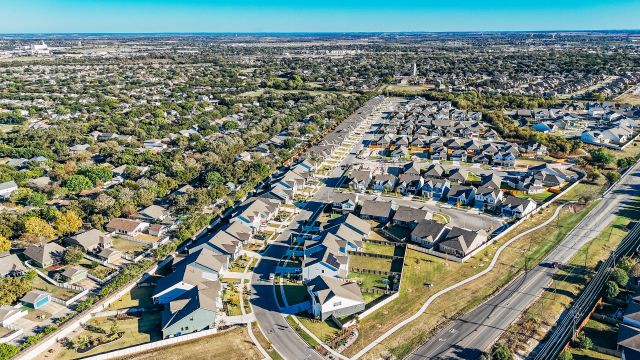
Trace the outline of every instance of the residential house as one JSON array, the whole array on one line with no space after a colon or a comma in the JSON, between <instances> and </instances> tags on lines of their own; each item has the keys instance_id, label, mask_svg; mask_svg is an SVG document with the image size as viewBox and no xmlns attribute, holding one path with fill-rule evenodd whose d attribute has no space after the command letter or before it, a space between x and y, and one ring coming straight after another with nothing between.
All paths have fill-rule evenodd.
<instances>
[{"instance_id":1,"label":"residential house","mask_svg":"<svg viewBox=\"0 0 640 360\"><path fill-rule=\"evenodd\" d=\"M446 196L451 186L449 179L430 178L426 178L424 182L423 186L421 190L421 195L426 197L431 198L438 200Z\"/></svg>"},{"instance_id":2,"label":"residential house","mask_svg":"<svg viewBox=\"0 0 640 360\"><path fill-rule=\"evenodd\" d=\"M462 258L470 254L487 240L488 236L483 230L475 231L468 229L453 226L437 245L439 250L439 251Z\"/></svg>"},{"instance_id":3,"label":"residential house","mask_svg":"<svg viewBox=\"0 0 640 360\"><path fill-rule=\"evenodd\" d=\"M74 284L87 278L88 274L87 270L83 268L75 266L67 268L61 273L62 277L66 283Z\"/></svg>"},{"instance_id":4,"label":"residential house","mask_svg":"<svg viewBox=\"0 0 640 360\"><path fill-rule=\"evenodd\" d=\"M507 217L512 217L521 218L527 215L536 209L537 205L535 201L530 199L526 199L520 198L513 196L506 196L503 200L500 205L502 214Z\"/></svg>"},{"instance_id":5,"label":"residential house","mask_svg":"<svg viewBox=\"0 0 640 360\"><path fill-rule=\"evenodd\" d=\"M445 225L435 221L428 219L420 220L411 233L410 236L411 241L419 244L427 248L432 248L442 239L449 229Z\"/></svg>"},{"instance_id":6,"label":"residential house","mask_svg":"<svg viewBox=\"0 0 640 360\"><path fill-rule=\"evenodd\" d=\"M46 292L38 290L31 290L24 295L20 300L22 304L35 310L40 308L48 304L51 300L51 295Z\"/></svg>"},{"instance_id":7,"label":"residential house","mask_svg":"<svg viewBox=\"0 0 640 360\"><path fill-rule=\"evenodd\" d=\"M415 194L419 192L422 188L424 183L424 179L418 174L412 174L404 173L399 176L399 180L397 188L400 193L404 195L409 194Z\"/></svg>"},{"instance_id":8,"label":"residential house","mask_svg":"<svg viewBox=\"0 0 640 360\"><path fill-rule=\"evenodd\" d=\"M460 205L467 206L471 204L475 197L476 191L475 187L471 186L461 185L452 185L447 194L448 202L453 205Z\"/></svg>"},{"instance_id":9,"label":"residential house","mask_svg":"<svg viewBox=\"0 0 640 360\"><path fill-rule=\"evenodd\" d=\"M262 197L255 197L247 199L243 204L240 205L236 215L229 222L241 221L251 228L252 228L254 232L259 231L261 227L273 218L277 213L280 207L280 202L273 199Z\"/></svg>"},{"instance_id":10,"label":"residential house","mask_svg":"<svg viewBox=\"0 0 640 360\"><path fill-rule=\"evenodd\" d=\"M362 205L360 213L360 218L369 220L373 220L382 223L388 222L391 217L392 209L392 203L387 201L365 200Z\"/></svg>"},{"instance_id":11,"label":"residential house","mask_svg":"<svg viewBox=\"0 0 640 360\"><path fill-rule=\"evenodd\" d=\"M423 220L428 220L432 219L433 214L426 210L422 209L418 209L406 206L399 206L395 213L393 217L392 223L398 226L413 229L417 226L417 224Z\"/></svg>"},{"instance_id":12,"label":"residential house","mask_svg":"<svg viewBox=\"0 0 640 360\"><path fill-rule=\"evenodd\" d=\"M426 177L437 178L441 178L445 175L445 170L441 165L437 164L433 164L429 166L425 172L424 176Z\"/></svg>"},{"instance_id":13,"label":"residential house","mask_svg":"<svg viewBox=\"0 0 640 360\"><path fill-rule=\"evenodd\" d=\"M323 276L317 276L307 282L307 290L310 296L311 302L310 313L316 318L324 321L332 317L341 318L361 312L365 310L365 302L359 287L355 282L343 282L331 277Z\"/></svg>"},{"instance_id":14,"label":"residential house","mask_svg":"<svg viewBox=\"0 0 640 360\"><path fill-rule=\"evenodd\" d=\"M493 210L497 208L502 200L504 195L502 191L498 188L492 186L488 186L482 185L476 190L474 206L479 209L484 210Z\"/></svg>"},{"instance_id":15,"label":"residential house","mask_svg":"<svg viewBox=\"0 0 640 360\"><path fill-rule=\"evenodd\" d=\"M355 170L351 172L351 178L349 184L349 188L355 191L362 193L366 191L370 184L372 180L372 173L368 170Z\"/></svg>"},{"instance_id":16,"label":"residential house","mask_svg":"<svg viewBox=\"0 0 640 360\"><path fill-rule=\"evenodd\" d=\"M13 254L8 254L8 252L4 254L0 254L0 278L3 278L7 276L21 275L25 273L27 269L17 255Z\"/></svg>"},{"instance_id":17,"label":"residential house","mask_svg":"<svg viewBox=\"0 0 640 360\"><path fill-rule=\"evenodd\" d=\"M462 184L466 182L469 176L469 171L465 169L459 168L457 169L452 169L449 174L448 178L450 182L460 184Z\"/></svg>"},{"instance_id":18,"label":"residential house","mask_svg":"<svg viewBox=\"0 0 640 360\"><path fill-rule=\"evenodd\" d=\"M340 212L353 212L358 204L358 194L350 193L342 193L334 192L331 199L332 207L333 211Z\"/></svg>"},{"instance_id":19,"label":"residential house","mask_svg":"<svg viewBox=\"0 0 640 360\"><path fill-rule=\"evenodd\" d=\"M381 191L392 192L395 188L397 179L394 175L388 174L377 174L374 179L374 183L373 187L375 191L383 192Z\"/></svg>"},{"instance_id":20,"label":"residential house","mask_svg":"<svg viewBox=\"0 0 640 360\"><path fill-rule=\"evenodd\" d=\"M513 153L509 152L499 152L494 154L492 159L493 163L493 165L497 166L514 167L516 162L516 157Z\"/></svg>"},{"instance_id":21,"label":"residential house","mask_svg":"<svg viewBox=\"0 0 640 360\"><path fill-rule=\"evenodd\" d=\"M120 251L113 248L104 248L101 250L96 255L96 257L101 260L109 264L115 264L121 259L122 255Z\"/></svg>"},{"instance_id":22,"label":"residential house","mask_svg":"<svg viewBox=\"0 0 640 360\"><path fill-rule=\"evenodd\" d=\"M32 261L35 266L42 268L46 268L60 263L64 255L65 249L61 246L53 242L48 242L50 243L29 246L23 253L23 254Z\"/></svg>"},{"instance_id":23,"label":"residential house","mask_svg":"<svg viewBox=\"0 0 640 360\"><path fill-rule=\"evenodd\" d=\"M185 291L164 306L161 316L161 328L164 339L188 334L199 331L215 328L218 313L222 308L222 284L218 281L204 281Z\"/></svg>"},{"instance_id":24,"label":"residential house","mask_svg":"<svg viewBox=\"0 0 640 360\"><path fill-rule=\"evenodd\" d=\"M67 246L76 246L82 248L86 252L91 252L95 251L100 248L107 248L112 246L112 242L111 238L107 237L102 231L96 229L92 229L84 232L79 233L65 239L64 242Z\"/></svg>"},{"instance_id":25,"label":"residential house","mask_svg":"<svg viewBox=\"0 0 640 360\"><path fill-rule=\"evenodd\" d=\"M160 206L156 205L151 205L141 210L138 214L138 218L143 221L153 223L157 223L162 222L170 218L170 212L166 209Z\"/></svg>"},{"instance_id":26,"label":"residential house","mask_svg":"<svg viewBox=\"0 0 640 360\"><path fill-rule=\"evenodd\" d=\"M105 227L107 231L118 234L122 234L130 236L134 236L138 234L142 233L149 227L149 223L136 220L120 218L114 218L109 221Z\"/></svg>"}]
</instances>

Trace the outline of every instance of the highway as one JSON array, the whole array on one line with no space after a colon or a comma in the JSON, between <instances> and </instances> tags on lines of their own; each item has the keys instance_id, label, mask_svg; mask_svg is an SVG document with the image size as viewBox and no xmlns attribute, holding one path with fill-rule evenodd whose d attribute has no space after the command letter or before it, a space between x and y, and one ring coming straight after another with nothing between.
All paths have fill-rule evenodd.
<instances>
[{"instance_id":1,"label":"highway","mask_svg":"<svg viewBox=\"0 0 640 360\"><path fill-rule=\"evenodd\" d=\"M527 272L521 274L487 301L462 317L452 322L406 358L413 360L424 359L476 359L493 344L514 321L539 298L544 289L550 285L555 270L547 266L538 265ZM640 191L640 163L636 163L632 169L605 195L599 203L562 241L541 263L557 262L566 263L580 248L602 232L606 227L628 203L632 195L637 195Z\"/></svg>"}]
</instances>

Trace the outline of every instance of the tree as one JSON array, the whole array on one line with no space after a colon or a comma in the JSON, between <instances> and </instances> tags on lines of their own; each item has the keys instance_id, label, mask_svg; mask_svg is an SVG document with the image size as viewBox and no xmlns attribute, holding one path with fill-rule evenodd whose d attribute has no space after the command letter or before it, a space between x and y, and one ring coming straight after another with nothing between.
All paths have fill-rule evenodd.
<instances>
[{"instance_id":1,"label":"tree","mask_svg":"<svg viewBox=\"0 0 640 360\"><path fill-rule=\"evenodd\" d=\"M80 263L84 257L84 252L81 247L73 246L66 249L64 256L64 261L66 264L73 265Z\"/></svg>"},{"instance_id":2,"label":"tree","mask_svg":"<svg viewBox=\"0 0 640 360\"><path fill-rule=\"evenodd\" d=\"M0 359L10 359L17 355L20 350L21 349L17 346L14 345L3 343L1 344L0 345Z\"/></svg>"},{"instance_id":3,"label":"tree","mask_svg":"<svg viewBox=\"0 0 640 360\"><path fill-rule=\"evenodd\" d=\"M88 178L82 175L72 175L65 179L63 183L63 186L72 192L79 192L93 187L92 181Z\"/></svg>"},{"instance_id":4,"label":"tree","mask_svg":"<svg viewBox=\"0 0 640 360\"><path fill-rule=\"evenodd\" d=\"M580 332L578 336L578 347L585 350L589 350L593 348L593 342L589 337L584 334L584 332Z\"/></svg>"},{"instance_id":5,"label":"tree","mask_svg":"<svg viewBox=\"0 0 640 360\"><path fill-rule=\"evenodd\" d=\"M206 173L205 178L205 183L209 186L221 185L225 183L225 180L219 172L215 171L210 171Z\"/></svg>"},{"instance_id":6,"label":"tree","mask_svg":"<svg viewBox=\"0 0 640 360\"><path fill-rule=\"evenodd\" d=\"M105 166L99 165L90 166L81 168L77 173L86 177L94 184L108 181L112 179L112 171Z\"/></svg>"},{"instance_id":7,"label":"tree","mask_svg":"<svg viewBox=\"0 0 640 360\"><path fill-rule=\"evenodd\" d=\"M609 152L601 148L600 148L589 151L591 158L591 162L596 164L603 165L611 164L615 159L615 156Z\"/></svg>"},{"instance_id":8,"label":"tree","mask_svg":"<svg viewBox=\"0 0 640 360\"><path fill-rule=\"evenodd\" d=\"M289 137L284 140L283 145L288 149L293 149L297 145L297 141L293 138Z\"/></svg>"},{"instance_id":9,"label":"tree","mask_svg":"<svg viewBox=\"0 0 640 360\"><path fill-rule=\"evenodd\" d=\"M611 184L612 184L619 180L621 176L621 174L615 171L609 171L605 173L605 177L610 185Z\"/></svg>"},{"instance_id":10,"label":"tree","mask_svg":"<svg viewBox=\"0 0 640 360\"><path fill-rule=\"evenodd\" d=\"M55 236L55 230L46 221L41 219L37 217L28 217L24 223L24 231L22 235L22 240L32 243L45 242L52 240Z\"/></svg>"},{"instance_id":11,"label":"tree","mask_svg":"<svg viewBox=\"0 0 640 360\"><path fill-rule=\"evenodd\" d=\"M610 278L614 281L621 287L625 287L627 284L629 280L629 276L628 276L627 272L620 268L617 267L610 270Z\"/></svg>"},{"instance_id":12,"label":"tree","mask_svg":"<svg viewBox=\"0 0 640 360\"><path fill-rule=\"evenodd\" d=\"M232 130L236 130L240 127L239 126L238 122L231 120L227 120L229 121L225 121L222 126L224 130L228 130L226 131Z\"/></svg>"},{"instance_id":13,"label":"tree","mask_svg":"<svg viewBox=\"0 0 640 360\"><path fill-rule=\"evenodd\" d=\"M617 297L620 291L618 285L613 281L608 281L605 286L605 293L608 298L613 298Z\"/></svg>"},{"instance_id":14,"label":"tree","mask_svg":"<svg viewBox=\"0 0 640 360\"><path fill-rule=\"evenodd\" d=\"M0 234L0 253L10 250L11 247L11 243L7 238Z\"/></svg>"},{"instance_id":15,"label":"tree","mask_svg":"<svg viewBox=\"0 0 640 360\"><path fill-rule=\"evenodd\" d=\"M640 278L640 263L636 263L631 269L630 271L630 275L636 279Z\"/></svg>"},{"instance_id":16,"label":"tree","mask_svg":"<svg viewBox=\"0 0 640 360\"><path fill-rule=\"evenodd\" d=\"M634 258L629 256L625 256L618 262L617 267L629 273L632 269L637 263L637 262Z\"/></svg>"},{"instance_id":17,"label":"tree","mask_svg":"<svg viewBox=\"0 0 640 360\"><path fill-rule=\"evenodd\" d=\"M635 164L636 160L635 158L631 157L625 157L617 160L616 165L617 163L617 167L622 169L627 168Z\"/></svg>"},{"instance_id":18,"label":"tree","mask_svg":"<svg viewBox=\"0 0 640 360\"><path fill-rule=\"evenodd\" d=\"M567 350L566 350L562 352L558 358L558 360L573 360L573 356L571 352Z\"/></svg>"},{"instance_id":19,"label":"tree","mask_svg":"<svg viewBox=\"0 0 640 360\"><path fill-rule=\"evenodd\" d=\"M81 219L74 211L70 210L63 213L59 212L56 217L53 224L58 234L62 235L66 235L74 233L81 229L83 223Z\"/></svg>"},{"instance_id":20,"label":"tree","mask_svg":"<svg viewBox=\"0 0 640 360\"><path fill-rule=\"evenodd\" d=\"M491 350L491 359L494 360L512 360L513 356L510 351L508 347L504 344L500 343L495 343Z\"/></svg>"}]
</instances>

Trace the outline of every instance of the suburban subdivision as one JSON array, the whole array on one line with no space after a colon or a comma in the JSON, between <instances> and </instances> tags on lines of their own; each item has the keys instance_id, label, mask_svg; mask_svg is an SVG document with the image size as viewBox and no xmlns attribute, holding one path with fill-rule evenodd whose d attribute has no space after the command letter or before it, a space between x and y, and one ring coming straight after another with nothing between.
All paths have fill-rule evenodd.
<instances>
[{"instance_id":1,"label":"suburban subdivision","mask_svg":"<svg viewBox=\"0 0 640 360\"><path fill-rule=\"evenodd\" d=\"M277 34L84 34L0 35L0 359L342 359L640 359L640 229L636 226L640 218L640 35L636 32L568 32Z\"/></svg>"}]
</instances>

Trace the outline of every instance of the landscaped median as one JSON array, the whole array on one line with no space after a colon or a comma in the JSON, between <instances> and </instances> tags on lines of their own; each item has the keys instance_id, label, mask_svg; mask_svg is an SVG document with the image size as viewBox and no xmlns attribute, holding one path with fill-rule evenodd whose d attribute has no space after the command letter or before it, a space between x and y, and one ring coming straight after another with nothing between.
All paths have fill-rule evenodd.
<instances>
[{"instance_id":1,"label":"landscaped median","mask_svg":"<svg viewBox=\"0 0 640 360\"><path fill-rule=\"evenodd\" d=\"M494 292L503 286L528 264L538 263L596 204L586 205L565 205L558 213L558 218L530 233L519 238L503 250L494 268L479 278L450 291L435 299L422 315L408 325L398 330L368 352L363 358L374 359L389 353L401 358L417 346L426 341L438 326L476 306ZM346 355L353 356L401 321L415 314L429 297L435 293L483 271L494 256L498 248L511 239L539 225L551 218L564 198L546 208L512 230L509 234L488 247L465 263L451 262L412 250L406 252L400 294L398 298L375 312L361 321L359 327L368 331L361 331L360 336L352 346L346 350Z\"/></svg>"}]
</instances>

